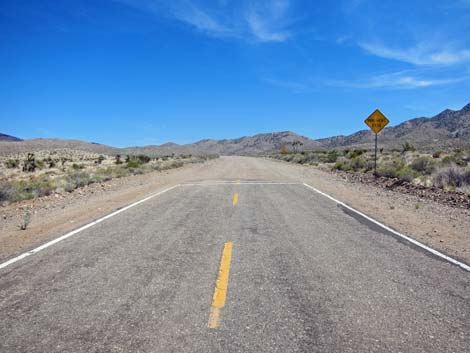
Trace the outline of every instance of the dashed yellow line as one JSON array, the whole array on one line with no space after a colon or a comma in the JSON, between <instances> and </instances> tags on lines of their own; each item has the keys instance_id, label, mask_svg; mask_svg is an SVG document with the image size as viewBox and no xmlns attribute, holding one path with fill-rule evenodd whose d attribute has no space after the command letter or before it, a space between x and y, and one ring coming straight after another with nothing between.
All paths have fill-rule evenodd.
<instances>
[{"instance_id":1,"label":"dashed yellow line","mask_svg":"<svg viewBox=\"0 0 470 353\"><path fill-rule=\"evenodd\" d=\"M230 242L226 242L224 247L217 280L212 302L210 315L208 323L208 327L212 329L216 329L220 323L220 311L225 305L226 298L228 285L230 266L231 261L232 245L234 245Z\"/></svg>"},{"instance_id":2,"label":"dashed yellow line","mask_svg":"<svg viewBox=\"0 0 470 353\"><path fill-rule=\"evenodd\" d=\"M232 202L233 206L236 206L238 203L238 197L239 199L238 193L235 193L233 196L233 198Z\"/></svg>"}]
</instances>

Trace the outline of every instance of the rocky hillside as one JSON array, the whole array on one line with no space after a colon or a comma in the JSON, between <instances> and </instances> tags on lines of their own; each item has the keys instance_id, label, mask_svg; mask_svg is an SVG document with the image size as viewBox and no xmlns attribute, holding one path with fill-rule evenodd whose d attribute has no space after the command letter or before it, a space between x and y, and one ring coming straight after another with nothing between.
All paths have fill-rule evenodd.
<instances>
[{"instance_id":1,"label":"rocky hillside","mask_svg":"<svg viewBox=\"0 0 470 353\"><path fill-rule=\"evenodd\" d=\"M7 155L19 154L29 152L49 151L66 150L73 150L93 153L113 155L118 154L120 149L104 145L76 140L50 139L28 139L30 140L16 141L0 141L0 155L4 156Z\"/></svg>"},{"instance_id":2,"label":"rocky hillside","mask_svg":"<svg viewBox=\"0 0 470 353\"><path fill-rule=\"evenodd\" d=\"M414 145L425 149L446 148L470 148L470 103L460 110L455 111L448 109L431 118L424 117L412 119L395 126L386 128L380 133L380 144L390 147L399 146L404 142L408 142ZM317 140L324 148L353 147L371 147L373 135L369 130L363 130L348 136L339 136Z\"/></svg>"},{"instance_id":3,"label":"rocky hillside","mask_svg":"<svg viewBox=\"0 0 470 353\"><path fill-rule=\"evenodd\" d=\"M267 133L233 139L216 140L206 139L192 144L180 145L171 143L155 146L116 148L104 145L74 140L48 139L34 139L22 141L9 140L0 142L0 155L9 155L17 153L31 152L47 150L77 150L95 153L113 155L139 154L154 155L188 154L199 155L213 154L226 155L254 155L268 152L279 151L283 144L292 149L292 145L296 140L302 144L301 148L307 150L356 147L370 148L373 144L373 133L369 130L363 130L348 136L338 136L316 140L290 132ZM457 111L448 109L431 118L416 118L392 127L386 128L380 133L380 145L390 148L395 147L400 147L403 143L408 142L423 149L470 148L470 104Z\"/></svg>"},{"instance_id":4,"label":"rocky hillside","mask_svg":"<svg viewBox=\"0 0 470 353\"><path fill-rule=\"evenodd\" d=\"M22 140L16 137L0 133L0 141L10 141L8 142L17 141L22 141Z\"/></svg>"}]
</instances>

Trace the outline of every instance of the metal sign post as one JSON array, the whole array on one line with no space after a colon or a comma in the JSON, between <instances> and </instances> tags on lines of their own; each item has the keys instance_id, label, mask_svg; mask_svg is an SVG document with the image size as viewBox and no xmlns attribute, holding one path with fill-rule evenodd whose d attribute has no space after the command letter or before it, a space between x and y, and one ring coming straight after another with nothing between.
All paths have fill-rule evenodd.
<instances>
[{"instance_id":1,"label":"metal sign post","mask_svg":"<svg viewBox=\"0 0 470 353\"><path fill-rule=\"evenodd\" d=\"M377 176L377 151L378 145L377 147L378 141L378 135L376 132L375 137L375 146L374 163L374 176Z\"/></svg>"},{"instance_id":2,"label":"metal sign post","mask_svg":"<svg viewBox=\"0 0 470 353\"><path fill-rule=\"evenodd\" d=\"M371 129L375 134L375 142L374 165L374 176L377 176L377 161L378 139L378 134L385 126L389 124L390 121L377 109L365 120L365 122Z\"/></svg>"}]
</instances>

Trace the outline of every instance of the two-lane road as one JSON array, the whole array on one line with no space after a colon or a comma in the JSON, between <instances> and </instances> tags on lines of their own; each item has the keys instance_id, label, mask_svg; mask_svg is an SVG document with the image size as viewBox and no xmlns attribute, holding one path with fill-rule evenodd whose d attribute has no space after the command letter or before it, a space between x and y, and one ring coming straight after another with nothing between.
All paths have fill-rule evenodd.
<instances>
[{"instance_id":1,"label":"two-lane road","mask_svg":"<svg viewBox=\"0 0 470 353\"><path fill-rule=\"evenodd\" d=\"M118 214L0 270L0 352L367 352L470 352L470 273L390 234L299 183L273 183L266 180L251 181L243 180L226 183L205 182L181 185ZM217 324L210 324L216 295L224 299L217 311ZM228 257L226 244L231 244Z\"/></svg>"}]
</instances>

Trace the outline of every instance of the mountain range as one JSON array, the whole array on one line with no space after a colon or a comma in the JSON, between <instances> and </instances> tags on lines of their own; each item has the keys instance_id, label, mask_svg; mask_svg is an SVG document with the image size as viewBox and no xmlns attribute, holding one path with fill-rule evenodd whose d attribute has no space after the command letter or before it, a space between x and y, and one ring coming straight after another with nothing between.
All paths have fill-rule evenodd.
<instances>
[{"instance_id":1,"label":"mountain range","mask_svg":"<svg viewBox=\"0 0 470 353\"><path fill-rule=\"evenodd\" d=\"M254 136L247 136L236 139L226 139L220 140L206 139L191 144L181 145L173 143L152 146L117 148L105 145L74 140L50 139L35 139L23 140L7 135L0 134L0 154L5 155L46 150L71 149L103 154L142 154L151 155L190 154L248 155L256 155L279 151L284 144L289 149L293 149L293 142L300 141L302 150L352 148L369 148L373 147L374 135L370 130L362 130L347 136L342 135L314 140L289 131L259 134ZM395 126L385 128L379 135L379 145L389 148L398 147L407 142L423 150L458 148L470 148L470 103L460 110L452 110L448 109L431 118L422 117L409 120Z\"/></svg>"},{"instance_id":2,"label":"mountain range","mask_svg":"<svg viewBox=\"0 0 470 353\"><path fill-rule=\"evenodd\" d=\"M7 141L11 142L16 141L22 141L22 140L16 137L0 133L0 141Z\"/></svg>"}]
</instances>

